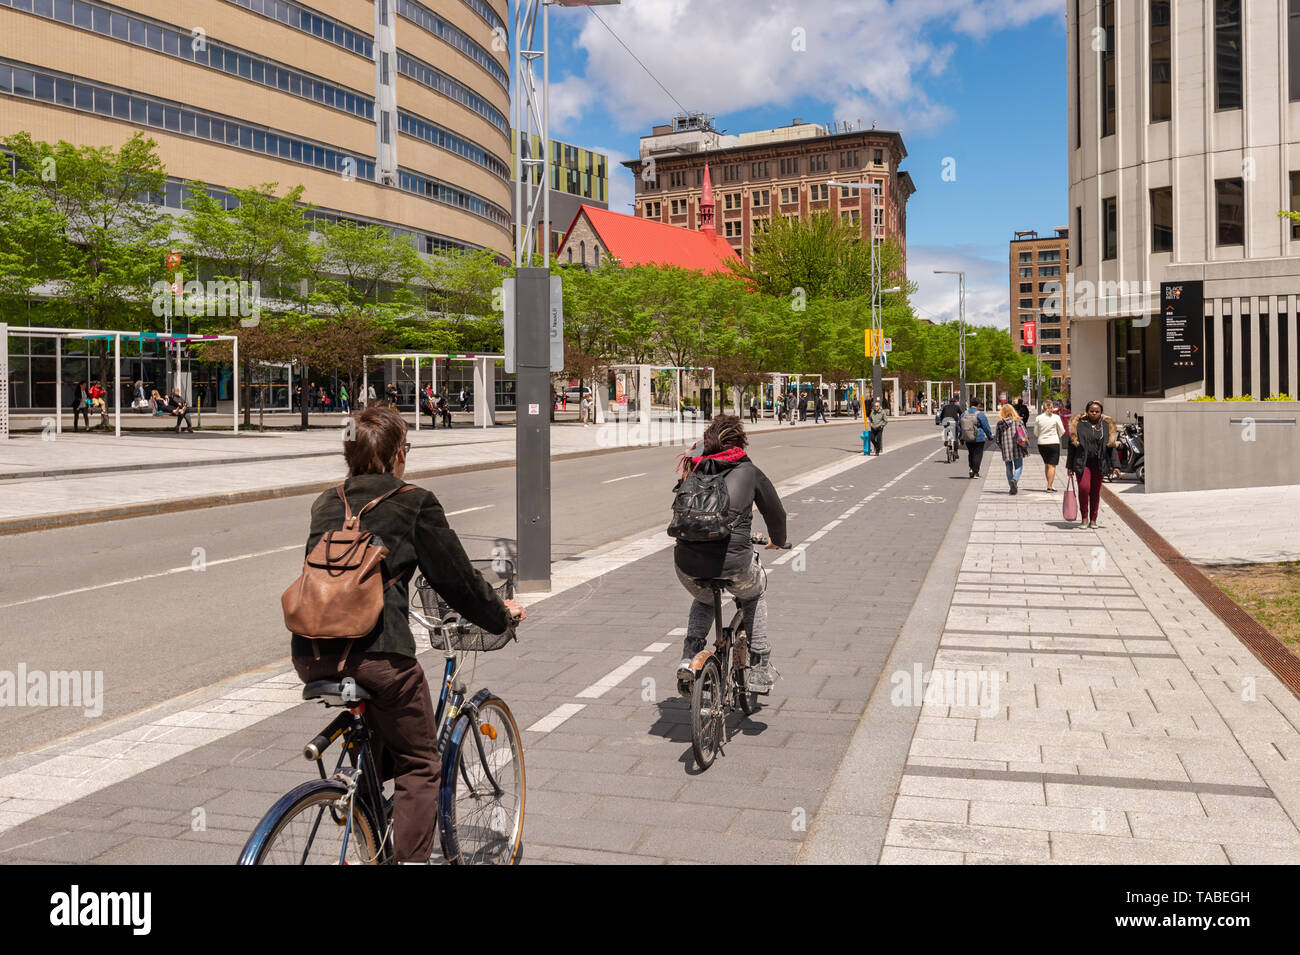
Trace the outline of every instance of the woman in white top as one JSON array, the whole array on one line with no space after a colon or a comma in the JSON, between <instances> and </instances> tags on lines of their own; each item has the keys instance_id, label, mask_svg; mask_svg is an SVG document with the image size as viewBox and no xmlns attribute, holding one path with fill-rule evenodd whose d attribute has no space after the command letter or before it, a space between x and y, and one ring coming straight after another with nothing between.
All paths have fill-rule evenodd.
<instances>
[{"instance_id":1,"label":"woman in white top","mask_svg":"<svg viewBox=\"0 0 1300 955\"><path fill-rule=\"evenodd\" d=\"M1045 465L1047 488L1048 492L1054 492L1054 479L1060 453L1060 442L1065 430L1062 420L1055 410L1055 406L1050 402L1045 402L1039 414L1034 420L1034 425L1037 447Z\"/></svg>"}]
</instances>

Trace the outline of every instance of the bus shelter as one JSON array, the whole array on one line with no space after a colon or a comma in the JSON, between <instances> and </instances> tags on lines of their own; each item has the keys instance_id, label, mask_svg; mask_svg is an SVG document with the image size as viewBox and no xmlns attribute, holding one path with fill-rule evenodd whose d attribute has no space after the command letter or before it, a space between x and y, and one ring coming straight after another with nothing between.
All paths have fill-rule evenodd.
<instances>
[{"instance_id":1,"label":"bus shelter","mask_svg":"<svg viewBox=\"0 0 1300 955\"><path fill-rule=\"evenodd\" d=\"M233 385L232 389L234 434L239 432L239 364L238 337L233 335L132 332L117 330L76 329L36 326L10 326L0 323L0 368L6 377L0 389L6 412L0 432L0 437L8 438L8 336L54 339L55 346L55 434L62 434L63 392L62 367L62 344L68 339L102 340L111 339L113 343L113 391L115 436L121 437L121 415L122 341L162 341L176 343L230 341L233 347L232 360ZM183 381L180 370L181 349L176 347L177 382Z\"/></svg>"},{"instance_id":2,"label":"bus shelter","mask_svg":"<svg viewBox=\"0 0 1300 955\"><path fill-rule=\"evenodd\" d=\"M421 376L421 363L427 359L430 364L429 382L436 395L438 388L438 361L471 363L473 367L473 402L474 426L486 428L495 425L496 386L496 362L505 356L494 354L482 354L414 353L402 353L369 355L363 358L362 395L369 395L369 361L373 359L383 361L413 362L414 385L415 430L419 432L421 424L420 392Z\"/></svg>"},{"instance_id":3,"label":"bus shelter","mask_svg":"<svg viewBox=\"0 0 1300 955\"><path fill-rule=\"evenodd\" d=\"M648 421L655 407L656 391L659 391L660 408L666 411L669 420L680 421L682 417L684 375L689 372L698 382L703 383L703 371L708 372L710 402L715 401L716 386L713 368L640 363L607 365L606 373L612 377L612 396L609 388L596 388L596 422L603 423L608 415L617 418L631 417L633 406L640 421ZM668 384L667 393L653 386ZM697 417L702 414L702 409L697 409Z\"/></svg>"}]
</instances>

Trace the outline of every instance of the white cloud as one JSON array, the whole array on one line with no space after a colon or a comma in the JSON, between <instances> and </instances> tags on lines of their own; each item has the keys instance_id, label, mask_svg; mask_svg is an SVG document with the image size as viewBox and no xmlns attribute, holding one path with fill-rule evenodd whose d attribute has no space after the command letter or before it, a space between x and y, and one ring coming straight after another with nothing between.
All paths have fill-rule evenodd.
<instances>
[{"instance_id":1,"label":"white cloud","mask_svg":"<svg viewBox=\"0 0 1300 955\"><path fill-rule=\"evenodd\" d=\"M965 271L965 317L968 324L1008 328L1010 303L1009 270L1006 247L997 259L998 250L963 246L941 247L908 244L908 278L919 287L911 299L918 316L938 322L954 320L958 317L958 276L932 274L935 269Z\"/></svg>"},{"instance_id":2,"label":"white cloud","mask_svg":"<svg viewBox=\"0 0 1300 955\"><path fill-rule=\"evenodd\" d=\"M941 126L951 115L942 103L934 102L925 85L944 75L953 52L953 43L930 36L940 30L961 32L975 38L1061 12L1061 0L807 0L795 5L786 0L640 0L596 11L685 108L720 115L753 108L777 107L809 96L826 102L829 115L918 132ZM552 123L562 127L594 107L603 108L622 131L641 130L678 112L678 106L593 15L575 10L558 15L583 19L576 42L588 57L585 72L554 81L551 88ZM561 67L552 63L553 77Z\"/></svg>"}]
</instances>

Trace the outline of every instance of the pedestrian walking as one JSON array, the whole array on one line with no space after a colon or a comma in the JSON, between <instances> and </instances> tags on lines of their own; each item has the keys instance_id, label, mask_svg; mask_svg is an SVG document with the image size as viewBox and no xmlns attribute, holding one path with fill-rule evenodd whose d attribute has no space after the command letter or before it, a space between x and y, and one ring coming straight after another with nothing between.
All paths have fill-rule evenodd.
<instances>
[{"instance_id":1,"label":"pedestrian walking","mask_svg":"<svg viewBox=\"0 0 1300 955\"><path fill-rule=\"evenodd\" d=\"M749 419L751 424L757 423L758 413L758 400L757 396L751 394L749 401Z\"/></svg>"},{"instance_id":2,"label":"pedestrian walking","mask_svg":"<svg viewBox=\"0 0 1300 955\"><path fill-rule=\"evenodd\" d=\"M971 399L969 408L962 416L960 422L960 432L968 452L969 477L973 479L980 477L980 469L986 441L993 440L994 437L987 418L976 399Z\"/></svg>"},{"instance_id":3,"label":"pedestrian walking","mask_svg":"<svg viewBox=\"0 0 1300 955\"><path fill-rule=\"evenodd\" d=\"M445 386L438 398L437 406L437 410L442 420L444 428L449 429L452 427L452 414Z\"/></svg>"},{"instance_id":4,"label":"pedestrian walking","mask_svg":"<svg viewBox=\"0 0 1300 955\"><path fill-rule=\"evenodd\" d=\"M883 433L887 423L887 416L882 407L882 402L878 399L873 402L872 411L868 414L867 424L874 453L878 455L883 453Z\"/></svg>"},{"instance_id":5,"label":"pedestrian walking","mask_svg":"<svg viewBox=\"0 0 1300 955\"><path fill-rule=\"evenodd\" d=\"M1005 465L1010 495L1018 494L1018 483L1022 475L1024 454L1028 442L1023 428L1023 424L1014 406L1010 404L1004 404L999 411L995 435Z\"/></svg>"},{"instance_id":6,"label":"pedestrian walking","mask_svg":"<svg viewBox=\"0 0 1300 955\"><path fill-rule=\"evenodd\" d=\"M84 416L86 430L90 431L89 418L89 411L92 403L86 381L78 379L74 384L71 403L73 415L74 432L78 431L78 416Z\"/></svg>"},{"instance_id":7,"label":"pedestrian walking","mask_svg":"<svg viewBox=\"0 0 1300 955\"><path fill-rule=\"evenodd\" d=\"M1060 441L1065 433L1065 427L1052 402L1046 402L1041 412L1034 420L1035 442L1045 467L1045 474L1048 492L1055 492L1054 483L1056 469L1059 463L1060 449Z\"/></svg>"},{"instance_id":8,"label":"pedestrian walking","mask_svg":"<svg viewBox=\"0 0 1300 955\"><path fill-rule=\"evenodd\" d=\"M350 413L350 397L345 384L341 383L339 389L339 399L340 411L345 414Z\"/></svg>"},{"instance_id":9,"label":"pedestrian walking","mask_svg":"<svg viewBox=\"0 0 1300 955\"><path fill-rule=\"evenodd\" d=\"M852 415L855 422L858 418L860 409L860 402L857 396L855 395L850 397L850 403L852 407Z\"/></svg>"},{"instance_id":10,"label":"pedestrian walking","mask_svg":"<svg viewBox=\"0 0 1300 955\"><path fill-rule=\"evenodd\" d=\"M1028 426L1030 414L1030 410L1024 401L1023 396L1018 398L1014 406L1014 409L1025 426Z\"/></svg>"},{"instance_id":11,"label":"pedestrian walking","mask_svg":"<svg viewBox=\"0 0 1300 955\"><path fill-rule=\"evenodd\" d=\"M1105 414L1101 401L1093 400L1086 405L1084 415L1072 417L1069 427L1070 446L1067 453L1067 468L1077 476L1081 523L1082 528L1097 527L1101 488L1104 474L1118 475L1118 463L1116 446L1118 431L1115 421Z\"/></svg>"},{"instance_id":12,"label":"pedestrian walking","mask_svg":"<svg viewBox=\"0 0 1300 955\"><path fill-rule=\"evenodd\" d=\"M386 387L386 400L389 407L396 409L398 404L399 394L397 386L395 382L389 382Z\"/></svg>"},{"instance_id":13,"label":"pedestrian walking","mask_svg":"<svg viewBox=\"0 0 1300 955\"><path fill-rule=\"evenodd\" d=\"M580 400L580 405L581 419L584 427L589 427L589 417L591 412L592 398L590 394L584 393Z\"/></svg>"},{"instance_id":14,"label":"pedestrian walking","mask_svg":"<svg viewBox=\"0 0 1300 955\"><path fill-rule=\"evenodd\" d=\"M459 392L459 396L460 412L466 412L469 398L468 390L463 385Z\"/></svg>"},{"instance_id":15,"label":"pedestrian walking","mask_svg":"<svg viewBox=\"0 0 1300 955\"><path fill-rule=\"evenodd\" d=\"M828 423L826 412L826 402L823 397L819 395L816 400L815 405L815 414L814 423Z\"/></svg>"},{"instance_id":16,"label":"pedestrian walking","mask_svg":"<svg viewBox=\"0 0 1300 955\"><path fill-rule=\"evenodd\" d=\"M368 384L365 399L365 406L368 407L374 404L377 398L376 392L373 384Z\"/></svg>"},{"instance_id":17,"label":"pedestrian walking","mask_svg":"<svg viewBox=\"0 0 1300 955\"><path fill-rule=\"evenodd\" d=\"M433 429L437 429L437 422L436 399L431 384L426 384L421 397L421 402L424 412L428 414L431 420L429 426Z\"/></svg>"}]
</instances>

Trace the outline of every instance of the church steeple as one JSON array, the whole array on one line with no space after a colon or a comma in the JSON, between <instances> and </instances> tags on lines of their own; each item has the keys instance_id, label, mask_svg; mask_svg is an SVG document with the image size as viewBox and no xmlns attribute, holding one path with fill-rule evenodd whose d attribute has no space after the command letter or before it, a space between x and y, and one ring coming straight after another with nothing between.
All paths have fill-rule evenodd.
<instances>
[{"instance_id":1,"label":"church steeple","mask_svg":"<svg viewBox=\"0 0 1300 955\"><path fill-rule=\"evenodd\" d=\"M716 233L714 218L715 207L708 166L706 162L703 175L703 191L700 206L700 232Z\"/></svg>"}]
</instances>

